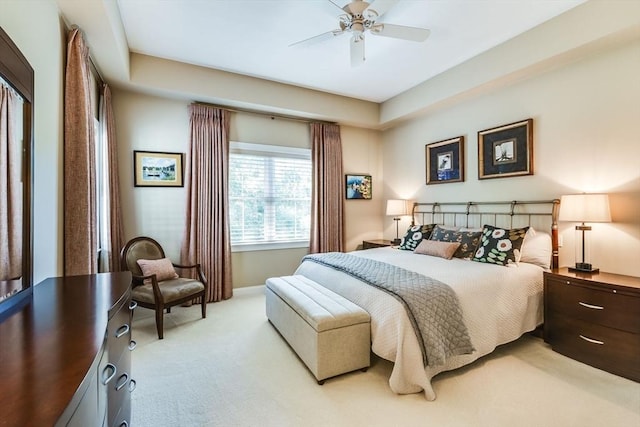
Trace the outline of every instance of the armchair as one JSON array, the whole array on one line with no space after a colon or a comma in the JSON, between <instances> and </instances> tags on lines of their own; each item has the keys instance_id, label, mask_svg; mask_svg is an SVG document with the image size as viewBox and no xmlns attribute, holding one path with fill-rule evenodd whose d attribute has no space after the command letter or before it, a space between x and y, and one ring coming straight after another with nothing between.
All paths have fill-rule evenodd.
<instances>
[{"instance_id":1,"label":"armchair","mask_svg":"<svg viewBox=\"0 0 640 427\"><path fill-rule=\"evenodd\" d=\"M182 304L197 298L201 299L202 318L206 318L207 282L199 264L191 265L172 264L166 257L164 251L159 243L150 237L136 237L127 242L121 252L121 265L123 270L129 270L132 274L132 300L136 301L139 306L155 310L156 327L159 339L163 339L163 322L164 310L171 313L171 307ZM179 277L174 268L178 268L181 271L191 269L196 271L198 279Z\"/></svg>"}]
</instances>

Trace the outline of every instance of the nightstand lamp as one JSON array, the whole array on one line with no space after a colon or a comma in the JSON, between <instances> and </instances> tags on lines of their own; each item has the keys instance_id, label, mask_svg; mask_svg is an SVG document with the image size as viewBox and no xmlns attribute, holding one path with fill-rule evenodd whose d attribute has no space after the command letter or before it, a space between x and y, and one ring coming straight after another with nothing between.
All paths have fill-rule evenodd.
<instances>
[{"instance_id":1,"label":"nightstand lamp","mask_svg":"<svg viewBox=\"0 0 640 427\"><path fill-rule=\"evenodd\" d=\"M393 220L396 221L396 238L390 242L394 245L400 244L401 240L399 237L399 226L400 216L407 215L407 204L406 200L391 199L387 201L386 212L386 216L394 216Z\"/></svg>"},{"instance_id":2,"label":"nightstand lamp","mask_svg":"<svg viewBox=\"0 0 640 427\"><path fill-rule=\"evenodd\" d=\"M560 211L558 220L566 222L580 222L582 225L576 225L576 260L575 267L569 267L570 271L596 273L600 270L593 267L590 261L590 252L586 232L592 230L591 226L586 225L586 223L601 222L611 222L608 194L578 194L576 195L563 195L561 198Z\"/></svg>"}]
</instances>

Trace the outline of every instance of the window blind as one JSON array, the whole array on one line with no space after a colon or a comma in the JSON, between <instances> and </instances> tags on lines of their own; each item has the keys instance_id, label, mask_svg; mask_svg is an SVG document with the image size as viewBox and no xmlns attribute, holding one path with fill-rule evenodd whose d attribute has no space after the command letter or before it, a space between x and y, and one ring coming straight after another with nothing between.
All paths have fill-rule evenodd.
<instances>
[{"instance_id":1,"label":"window blind","mask_svg":"<svg viewBox=\"0 0 640 427\"><path fill-rule=\"evenodd\" d=\"M282 147L270 150L270 146L255 144L242 144L242 149L232 143L230 156L229 171L230 232L232 245L309 241L310 230L311 178L311 163L309 150L288 150Z\"/></svg>"}]
</instances>

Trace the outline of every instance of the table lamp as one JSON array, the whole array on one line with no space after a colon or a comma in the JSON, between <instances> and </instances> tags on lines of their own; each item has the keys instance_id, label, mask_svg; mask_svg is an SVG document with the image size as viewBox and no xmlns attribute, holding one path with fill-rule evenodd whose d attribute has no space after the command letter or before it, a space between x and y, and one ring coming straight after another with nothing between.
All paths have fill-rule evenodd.
<instances>
[{"instance_id":1,"label":"table lamp","mask_svg":"<svg viewBox=\"0 0 640 427\"><path fill-rule=\"evenodd\" d=\"M407 215L407 204L406 200L392 199L387 201L386 212L386 216L394 216L393 220L396 221L396 238L390 242L394 245L400 244L401 240L399 237L399 226L400 216Z\"/></svg>"},{"instance_id":2,"label":"table lamp","mask_svg":"<svg viewBox=\"0 0 640 427\"><path fill-rule=\"evenodd\" d=\"M582 225L576 225L576 260L575 267L570 267L569 271L596 273L600 270L592 266L590 259L590 252L586 232L593 228L585 223L602 222L611 222L609 203L609 199L607 194L578 194L574 195L563 195L561 198L560 211L558 220L568 222L580 222Z\"/></svg>"}]
</instances>

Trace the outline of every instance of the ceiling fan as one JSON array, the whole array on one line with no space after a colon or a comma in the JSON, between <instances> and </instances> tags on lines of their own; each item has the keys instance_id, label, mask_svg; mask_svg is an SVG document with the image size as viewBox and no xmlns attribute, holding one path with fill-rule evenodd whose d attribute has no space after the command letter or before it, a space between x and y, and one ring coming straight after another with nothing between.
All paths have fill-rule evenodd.
<instances>
[{"instance_id":1,"label":"ceiling fan","mask_svg":"<svg viewBox=\"0 0 640 427\"><path fill-rule=\"evenodd\" d=\"M339 23L339 28L292 44L290 46L308 45L329 39L347 33L351 33L350 50L351 66L361 65L365 60L365 52L364 48L365 32L369 31L372 35L388 37L419 42L425 41L431 33L429 29L390 24L376 21L400 0L373 0L369 2L361 0L353 0L342 8L332 0L327 1L344 12L338 17ZM375 9L370 6L374 5Z\"/></svg>"}]
</instances>

